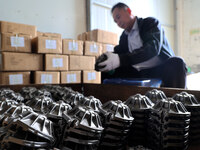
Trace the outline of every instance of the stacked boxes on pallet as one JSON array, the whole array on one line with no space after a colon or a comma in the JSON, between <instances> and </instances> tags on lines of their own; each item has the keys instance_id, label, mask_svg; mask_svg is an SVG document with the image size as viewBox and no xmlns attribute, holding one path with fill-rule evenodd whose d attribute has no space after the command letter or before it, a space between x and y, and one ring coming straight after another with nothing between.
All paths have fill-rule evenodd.
<instances>
[{"instance_id":1,"label":"stacked boxes on pallet","mask_svg":"<svg viewBox=\"0 0 200 150\"><path fill-rule=\"evenodd\" d=\"M36 26L29 25L10 22L0 21L0 85L4 85L29 84L31 83L36 84L51 84L90 83L101 84L101 72L96 72L94 67L96 58L100 56L103 52L112 52L114 47L117 43L117 34L101 30L93 30L87 33L88 32L83 33L78 36L78 40L68 39L62 39L61 34L55 33L49 33L37 32Z\"/></svg>"},{"instance_id":2,"label":"stacked boxes on pallet","mask_svg":"<svg viewBox=\"0 0 200 150\"><path fill-rule=\"evenodd\" d=\"M0 74L0 84L8 84L12 85L19 84L30 84L30 71L41 70L42 70L43 66L43 60L42 55L38 54L32 54L31 51L31 39L35 37L36 37L36 26L22 24L9 22L1 21L0 22Z\"/></svg>"}]
</instances>

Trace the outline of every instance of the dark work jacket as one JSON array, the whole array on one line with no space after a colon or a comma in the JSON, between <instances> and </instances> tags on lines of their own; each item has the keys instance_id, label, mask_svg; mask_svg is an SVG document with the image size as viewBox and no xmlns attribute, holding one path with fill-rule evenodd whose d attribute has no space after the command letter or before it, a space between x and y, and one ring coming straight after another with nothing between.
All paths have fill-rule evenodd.
<instances>
[{"instance_id":1,"label":"dark work jacket","mask_svg":"<svg viewBox=\"0 0 200 150\"><path fill-rule=\"evenodd\" d=\"M129 52L128 43L128 35L127 35L123 32L120 38L119 45L117 45L114 49L114 53L115 53L119 54L120 62L120 67L127 66L131 66L148 60L155 56L159 56L163 62L174 55L173 51L170 47L166 38L163 32L165 31L161 32L161 26L158 20L154 18L150 17L149 17L144 19L140 18L136 18L138 19L138 23L139 33L143 43L142 47L133 51L134 52ZM162 36L163 40L160 39L160 34L163 34ZM161 49L159 49L160 43L160 41L162 45Z\"/></svg>"}]
</instances>

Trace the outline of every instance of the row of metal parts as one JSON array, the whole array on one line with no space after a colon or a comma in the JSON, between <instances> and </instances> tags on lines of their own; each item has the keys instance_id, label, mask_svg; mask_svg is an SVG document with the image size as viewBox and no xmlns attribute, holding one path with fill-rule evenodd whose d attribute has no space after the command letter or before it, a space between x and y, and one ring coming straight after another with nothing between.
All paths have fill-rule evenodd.
<instances>
[{"instance_id":1,"label":"row of metal parts","mask_svg":"<svg viewBox=\"0 0 200 150\"><path fill-rule=\"evenodd\" d=\"M9 89L0 89L0 139L1 149L17 149L21 150L34 149L52 149L54 148L66 150L75 150L118 149L127 149L127 145L132 148L139 150L148 149L144 147L152 149L186 149L190 140L197 141L200 139L198 132L199 130L199 111L200 104L193 95L184 92L174 95L173 98L167 98L163 92L155 89L147 92L145 95L137 94L129 97L126 101L112 100L102 104L100 100L91 96L87 97L80 93L73 91L71 88L58 86L46 86L40 89L32 87L23 87L20 92L16 93ZM144 145L138 147L137 145Z\"/></svg>"}]
</instances>

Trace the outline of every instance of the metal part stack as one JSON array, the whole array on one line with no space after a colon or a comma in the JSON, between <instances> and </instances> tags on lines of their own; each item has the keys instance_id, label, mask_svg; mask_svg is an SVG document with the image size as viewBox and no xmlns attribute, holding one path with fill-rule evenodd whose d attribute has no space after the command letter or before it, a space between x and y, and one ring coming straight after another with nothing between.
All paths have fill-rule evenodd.
<instances>
[{"instance_id":1,"label":"metal part stack","mask_svg":"<svg viewBox=\"0 0 200 150\"><path fill-rule=\"evenodd\" d=\"M174 99L183 103L183 104L190 113L191 111L190 124L189 141L191 143L198 143L200 140L200 102L196 99L194 95L190 94L189 94L186 92L183 92L176 94L173 96L173 100Z\"/></svg>"},{"instance_id":2,"label":"metal part stack","mask_svg":"<svg viewBox=\"0 0 200 150\"><path fill-rule=\"evenodd\" d=\"M52 145L54 141L53 133L53 129L52 122L45 117L47 116L41 115L32 111L26 111L19 115L19 118L12 122L7 126L8 131L4 137L1 143L1 149L16 149L25 150L41 148L51 148Z\"/></svg>"},{"instance_id":3,"label":"metal part stack","mask_svg":"<svg viewBox=\"0 0 200 150\"><path fill-rule=\"evenodd\" d=\"M149 91L145 94L154 104L158 102L156 101L159 101L163 99L166 99L167 98L164 92L160 90L154 89Z\"/></svg>"},{"instance_id":4,"label":"metal part stack","mask_svg":"<svg viewBox=\"0 0 200 150\"><path fill-rule=\"evenodd\" d=\"M152 107L154 104L147 96L139 94L135 94L137 95L131 96L124 102L130 109L132 114L132 115L134 118L134 122L131 128L131 131L128 140L128 145L130 146L145 145L147 142L147 123L149 116L150 111Z\"/></svg>"},{"instance_id":5,"label":"metal part stack","mask_svg":"<svg viewBox=\"0 0 200 150\"><path fill-rule=\"evenodd\" d=\"M63 117L66 123L65 131L64 133L62 147L63 150L89 150L95 150L98 148L99 142L103 129L99 115L94 110L89 107L80 106L76 106L78 107L75 107L71 110L67 112L66 110L63 114Z\"/></svg>"},{"instance_id":6,"label":"metal part stack","mask_svg":"<svg viewBox=\"0 0 200 150\"><path fill-rule=\"evenodd\" d=\"M60 101L51 103L48 107L45 108L45 110L47 118L53 122L54 131L55 135L56 141L54 145L56 147L58 147L62 139L63 134L64 130L64 128L62 122L62 115L64 111L68 111L72 109L72 107L68 104L64 103L61 99Z\"/></svg>"},{"instance_id":7,"label":"metal part stack","mask_svg":"<svg viewBox=\"0 0 200 150\"><path fill-rule=\"evenodd\" d=\"M105 128L102 136L100 145L99 149L103 150L106 149L113 149L117 150L122 149L126 149L127 139L132 123L134 118L132 117L131 112L128 106L121 101L119 100L115 101L111 100L103 104L103 109L104 109L106 113L105 118L103 121L103 127Z\"/></svg>"},{"instance_id":8,"label":"metal part stack","mask_svg":"<svg viewBox=\"0 0 200 150\"><path fill-rule=\"evenodd\" d=\"M163 99L159 101L154 105L150 115L148 131L148 139L149 147L154 150L175 149L179 149L183 150L187 149L188 145L189 126L190 122L190 112L188 112L182 103L174 100L171 98L166 98L168 99Z\"/></svg>"},{"instance_id":9,"label":"metal part stack","mask_svg":"<svg viewBox=\"0 0 200 150\"><path fill-rule=\"evenodd\" d=\"M29 107L33 108L34 111L39 113L46 114L45 110L47 106L48 108L49 106L53 101L50 97L39 95L41 96L37 96L30 100L26 102L26 105L31 106Z\"/></svg>"}]
</instances>

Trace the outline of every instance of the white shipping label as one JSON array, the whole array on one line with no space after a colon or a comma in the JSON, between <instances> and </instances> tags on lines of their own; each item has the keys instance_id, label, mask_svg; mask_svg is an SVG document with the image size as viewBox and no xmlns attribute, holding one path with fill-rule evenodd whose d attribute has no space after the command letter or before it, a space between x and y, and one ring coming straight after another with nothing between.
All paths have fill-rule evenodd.
<instances>
[{"instance_id":1,"label":"white shipping label","mask_svg":"<svg viewBox=\"0 0 200 150\"><path fill-rule=\"evenodd\" d=\"M52 61L53 67L63 67L63 58L53 58Z\"/></svg>"},{"instance_id":2,"label":"white shipping label","mask_svg":"<svg viewBox=\"0 0 200 150\"><path fill-rule=\"evenodd\" d=\"M56 40L46 40L46 49L56 49L57 45L56 44Z\"/></svg>"},{"instance_id":3,"label":"white shipping label","mask_svg":"<svg viewBox=\"0 0 200 150\"><path fill-rule=\"evenodd\" d=\"M114 46L109 44L107 44L106 47L106 51L109 52L113 52L114 50Z\"/></svg>"},{"instance_id":4,"label":"white shipping label","mask_svg":"<svg viewBox=\"0 0 200 150\"><path fill-rule=\"evenodd\" d=\"M89 72L88 75L88 80L95 80L96 79L96 75L95 72Z\"/></svg>"},{"instance_id":5,"label":"white shipping label","mask_svg":"<svg viewBox=\"0 0 200 150\"><path fill-rule=\"evenodd\" d=\"M41 77L41 83L45 84L48 83L52 83L52 75L48 74L42 74Z\"/></svg>"},{"instance_id":6,"label":"white shipping label","mask_svg":"<svg viewBox=\"0 0 200 150\"><path fill-rule=\"evenodd\" d=\"M14 47L24 47L25 43L24 45L24 37L11 36L10 38L11 42L11 46Z\"/></svg>"},{"instance_id":7,"label":"white shipping label","mask_svg":"<svg viewBox=\"0 0 200 150\"><path fill-rule=\"evenodd\" d=\"M72 83L76 82L76 74L67 74L67 83Z\"/></svg>"},{"instance_id":8,"label":"white shipping label","mask_svg":"<svg viewBox=\"0 0 200 150\"><path fill-rule=\"evenodd\" d=\"M98 46L96 44L92 44L91 46L90 44L90 52L94 53L98 53Z\"/></svg>"},{"instance_id":9,"label":"white shipping label","mask_svg":"<svg viewBox=\"0 0 200 150\"><path fill-rule=\"evenodd\" d=\"M23 75L21 74L18 74L14 75L9 75L9 84L12 85L19 84L23 84Z\"/></svg>"},{"instance_id":10,"label":"white shipping label","mask_svg":"<svg viewBox=\"0 0 200 150\"><path fill-rule=\"evenodd\" d=\"M69 42L68 45L68 49L71 51L78 51L78 43L73 41L74 42Z\"/></svg>"}]
</instances>

